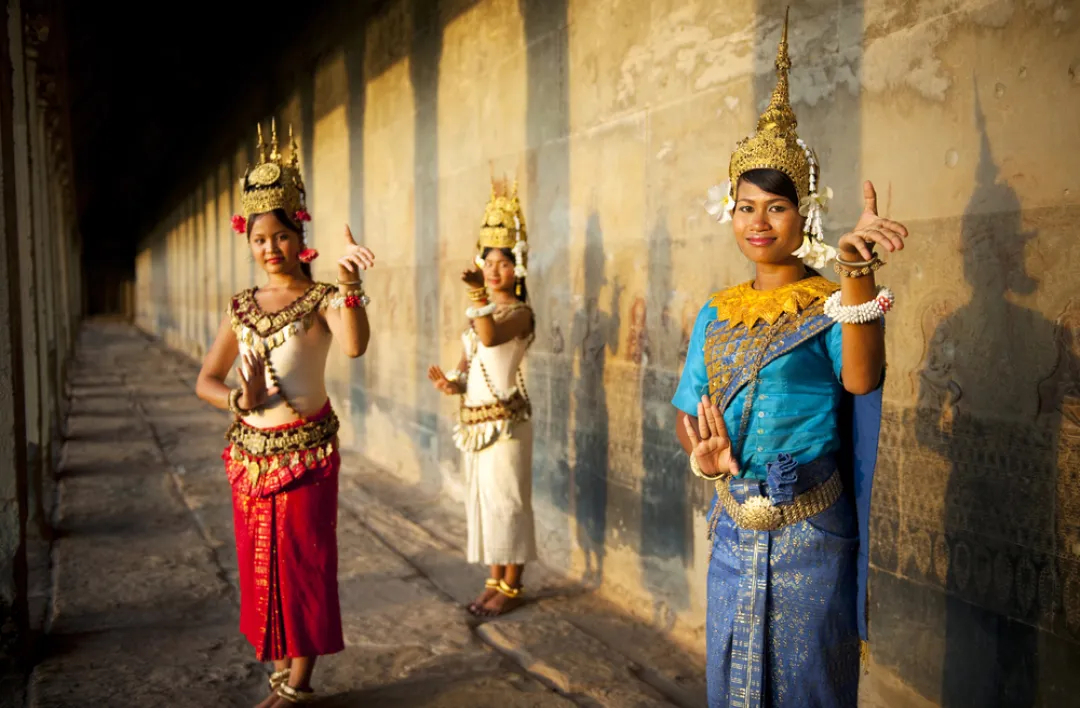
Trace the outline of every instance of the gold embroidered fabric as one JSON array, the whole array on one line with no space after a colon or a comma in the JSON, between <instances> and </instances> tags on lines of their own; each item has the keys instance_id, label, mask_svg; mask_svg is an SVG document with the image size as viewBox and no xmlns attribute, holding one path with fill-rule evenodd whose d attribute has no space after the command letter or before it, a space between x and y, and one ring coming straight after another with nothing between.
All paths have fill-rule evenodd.
<instances>
[{"instance_id":1,"label":"gold embroidered fabric","mask_svg":"<svg viewBox=\"0 0 1080 708\"><path fill-rule=\"evenodd\" d=\"M238 420L232 424L226 434L227 445L223 454L230 483L242 495L259 497L275 494L300 479L324 472L334 464L337 447L336 436L340 426L339 421L327 402L324 414L315 419L271 429L259 429Z\"/></svg>"},{"instance_id":2,"label":"gold embroidered fabric","mask_svg":"<svg viewBox=\"0 0 1080 708\"><path fill-rule=\"evenodd\" d=\"M256 288L251 288L240 293L233 298L230 309L232 320L232 327L239 337L251 338L252 333L265 340L269 346L280 345L288 336L287 328L294 323L307 322L320 309L327 307L328 299L336 293L336 286L324 283L314 283L304 294L282 310L272 313L266 313L259 306L255 298ZM245 340L249 344L253 343Z\"/></svg>"},{"instance_id":3,"label":"gold embroidered fabric","mask_svg":"<svg viewBox=\"0 0 1080 708\"><path fill-rule=\"evenodd\" d=\"M733 497L726 480L717 482L715 486L717 491L719 503L739 528L756 531L773 531L810 518L832 506L841 495L843 488L841 477L838 472L834 472L826 481L796 496L790 504L779 506L774 505L771 500L763 496L751 497L741 504Z\"/></svg>"},{"instance_id":4,"label":"gold embroidered fabric","mask_svg":"<svg viewBox=\"0 0 1080 708\"><path fill-rule=\"evenodd\" d=\"M326 417L296 426L278 430L257 428L235 420L226 433L226 440L233 445L232 459L239 460L242 452L261 457L271 457L313 450L331 443L339 430L340 422L332 410Z\"/></svg>"},{"instance_id":5,"label":"gold embroidered fabric","mask_svg":"<svg viewBox=\"0 0 1080 708\"><path fill-rule=\"evenodd\" d=\"M794 316L814 304L821 303L840 288L821 276L815 276L767 291L754 290L750 281L716 293L709 304L717 310L717 322L726 322L726 328L734 328L740 325L752 328L760 321L772 325L785 313Z\"/></svg>"},{"instance_id":6,"label":"gold embroidered fabric","mask_svg":"<svg viewBox=\"0 0 1080 708\"><path fill-rule=\"evenodd\" d=\"M520 390L514 390L506 400L499 400L489 403L472 406L466 405L463 398L459 412L459 421L461 425L475 425L505 420L520 422L529 419L531 412L530 402Z\"/></svg>"}]
</instances>

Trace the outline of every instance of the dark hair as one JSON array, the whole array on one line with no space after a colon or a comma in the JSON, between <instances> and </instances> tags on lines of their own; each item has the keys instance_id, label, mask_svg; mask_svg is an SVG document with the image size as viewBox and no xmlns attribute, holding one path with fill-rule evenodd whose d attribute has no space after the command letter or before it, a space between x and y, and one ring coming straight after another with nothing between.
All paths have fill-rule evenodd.
<instances>
[{"instance_id":1,"label":"dark hair","mask_svg":"<svg viewBox=\"0 0 1080 708\"><path fill-rule=\"evenodd\" d=\"M746 181L769 193L786 198L797 207L799 206L799 197L793 181L784 173L778 170L769 168L748 170L740 176L739 182ZM736 197L738 192L736 184Z\"/></svg>"},{"instance_id":2,"label":"dark hair","mask_svg":"<svg viewBox=\"0 0 1080 708\"><path fill-rule=\"evenodd\" d=\"M304 234L303 225L295 220L286 213L284 209L278 208L269 212L265 212L251 215L247 220L247 238L250 239L253 226L257 218L266 214L273 214L278 220L292 231L298 234L303 244L304 240ZM301 270L307 278L312 279L311 264L301 262Z\"/></svg>"},{"instance_id":3,"label":"dark hair","mask_svg":"<svg viewBox=\"0 0 1080 708\"><path fill-rule=\"evenodd\" d=\"M527 302L528 294L526 279L522 278L516 282L515 290L515 294L518 299L523 302ZM486 259L487 255L493 250L498 250L508 259L512 262L517 263L512 249L506 248L499 248L487 247L482 251L481 258ZM520 293L516 292L520 287Z\"/></svg>"}]
</instances>

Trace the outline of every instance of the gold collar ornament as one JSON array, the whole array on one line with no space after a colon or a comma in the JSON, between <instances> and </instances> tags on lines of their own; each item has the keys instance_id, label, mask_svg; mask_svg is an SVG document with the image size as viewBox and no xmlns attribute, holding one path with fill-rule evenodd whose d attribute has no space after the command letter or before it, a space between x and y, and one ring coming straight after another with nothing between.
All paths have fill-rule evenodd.
<instances>
[{"instance_id":1,"label":"gold collar ornament","mask_svg":"<svg viewBox=\"0 0 1080 708\"><path fill-rule=\"evenodd\" d=\"M835 250L824 243L822 217L832 196L832 189L825 187L819 188L820 169L815 152L796 134L797 120L789 99L789 71L792 64L787 51L788 13L786 13L775 64L777 81L768 107L758 120L757 133L738 142L729 162L729 180L709 189L705 203L706 211L722 223L730 220L735 204L735 190L742 175L754 169L777 169L792 180L799 198L799 212L805 219L803 244L793 255L802 258L810 267L821 268L835 256Z\"/></svg>"},{"instance_id":2,"label":"gold collar ornament","mask_svg":"<svg viewBox=\"0 0 1080 708\"><path fill-rule=\"evenodd\" d=\"M242 214L232 216L232 228L239 233L245 233L251 215L261 214L280 209L298 222L310 221L311 217L306 208L306 194L299 167L299 150L290 124L288 135L290 146L290 155L287 160L279 150L276 129L276 121L272 118L270 154L266 155L261 123L257 127L258 164L247 170L240 181Z\"/></svg>"},{"instance_id":3,"label":"gold collar ornament","mask_svg":"<svg viewBox=\"0 0 1080 708\"><path fill-rule=\"evenodd\" d=\"M477 267L483 268L483 251L488 248L510 249L514 256L518 296L521 292L521 281L527 277L527 254L528 250L527 235L524 216L518 196L518 185L516 179L509 195L499 193L496 182L492 179L490 199L486 207L477 243L475 261Z\"/></svg>"},{"instance_id":4,"label":"gold collar ornament","mask_svg":"<svg viewBox=\"0 0 1080 708\"><path fill-rule=\"evenodd\" d=\"M754 290L752 280L716 293L709 304L716 309L718 322L727 322L727 328L733 328L741 324L751 330L759 321L772 325L784 314L794 316L816 303L822 303L840 287L821 276L814 276L770 290L762 291Z\"/></svg>"}]
</instances>

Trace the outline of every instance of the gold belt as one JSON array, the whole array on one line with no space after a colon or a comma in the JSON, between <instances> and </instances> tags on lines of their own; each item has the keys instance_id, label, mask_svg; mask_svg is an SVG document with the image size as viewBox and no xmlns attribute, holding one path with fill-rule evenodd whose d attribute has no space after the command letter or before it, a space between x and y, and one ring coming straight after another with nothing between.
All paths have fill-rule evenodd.
<instances>
[{"instance_id":1,"label":"gold belt","mask_svg":"<svg viewBox=\"0 0 1080 708\"><path fill-rule=\"evenodd\" d=\"M462 403L459 413L459 422L463 425L472 425L493 422L503 420L526 420L531 413L529 400L519 391L515 391L507 400L474 406L468 406Z\"/></svg>"},{"instance_id":2,"label":"gold belt","mask_svg":"<svg viewBox=\"0 0 1080 708\"><path fill-rule=\"evenodd\" d=\"M829 508L841 495L843 487L839 472L834 472L826 481L796 496L789 505L776 506L766 496L757 496L751 497L741 504L734 498L726 482L717 482L716 487L720 504L739 528L756 531L773 531L809 518Z\"/></svg>"},{"instance_id":3,"label":"gold belt","mask_svg":"<svg viewBox=\"0 0 1080 708\"><path fill-rule=\"evenodd\" d=\"M238 420L233 423L226 434L226 439L234 445L250 455L266 457L309 450L330 443L338 432L340 425L335 413L331 410L324 418L277 431L257 429Z\"/></svg>"}]
</instances>

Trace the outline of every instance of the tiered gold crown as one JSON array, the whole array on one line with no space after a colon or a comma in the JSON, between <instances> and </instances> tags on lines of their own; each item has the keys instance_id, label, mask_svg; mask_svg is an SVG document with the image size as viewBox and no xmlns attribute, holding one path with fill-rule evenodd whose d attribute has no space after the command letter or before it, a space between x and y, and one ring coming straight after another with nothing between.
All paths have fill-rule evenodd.
<instances>
[{"instance_id":1,"label":"tiered gold crown","mask_svg":"<svg viewBox=\"0 0 1080 708\"><path fill-rule=\"evenodd\" d=\"M815 168L816 158L799 138L796 131L797 119L790 104L788 74L791 67L787 40L788 18L786 13L776 60L777 83L768 107L758 120L757 133L740 141L731 157L729 172L733 194L740 176L750 170L768 168L777 170L788 176L793 182L800 200L813 192L811 173Z\"/></svg>"},{"instance_id":2,"label":"tiered gold crown","mask_svg":"<svg viewBox=\"0 0 1080 708\"><path fill-rule=\"evenodd\" d=\"M490 198L486 207L477 245L478 253L482 253L484 248L514 248L518 241L525 241L527 237L524 217L519 200L516 180L509 195L497 194L496 186L493 180Z\"/></svg>"},{"instance_id":3,"label":"tiered gold crown","mask_svg":"<svg viewBox=\"0 0 1080 708\"><path fill-rule=\"evenodd\" d=\"M267 157L260 123L257 130L258 140L257 146L259 163L247 170L241 180L241 205L244 218L250 220L251 216L281 209L293 219L299 211L306 213L306 194L299 168L299 151L290 125L289 130L290 155L287 161L279 151L275 123L272 119L270 153Z\"/></svg>"}]
</instances>

